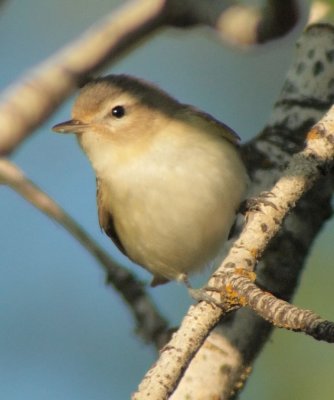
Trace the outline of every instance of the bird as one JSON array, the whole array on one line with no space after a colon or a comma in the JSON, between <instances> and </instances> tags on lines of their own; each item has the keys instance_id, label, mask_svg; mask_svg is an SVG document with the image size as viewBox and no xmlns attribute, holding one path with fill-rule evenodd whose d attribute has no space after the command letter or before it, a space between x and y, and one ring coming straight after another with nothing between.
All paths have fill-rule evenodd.
<instances>
[{"instance_id":1,"label":"bird","mask_svg":"<svg viewBox=\"0 0 334 400\"><path fill-rule=\"evenodd\" d=\"M156 286L173 280L187 282L189 275L202 270L216 258L227 239L240 205L244 199L248 183L248 175L240 155L238 135L228 126L193 106L181 103L154 84L132 76L111 74L103 77L93 78L82 87L72 107L71 119L53 126L53 131L60 133L74 133L82 149L90 161L96 175L98 219L101 228L127 257L154 275L150 286Z\"/></svg>"}]
</instances>

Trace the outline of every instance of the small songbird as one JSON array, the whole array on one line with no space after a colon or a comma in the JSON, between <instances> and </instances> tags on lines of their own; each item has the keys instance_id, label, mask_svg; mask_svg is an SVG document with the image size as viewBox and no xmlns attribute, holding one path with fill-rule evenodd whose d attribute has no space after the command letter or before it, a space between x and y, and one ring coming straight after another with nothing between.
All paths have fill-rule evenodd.
<instances>
[{"instance_id":1,"label":"small songbird","mask_svg":"<svg viewBox=\"0 0 334 400\"><path fill-rule=\"evenodd\" d=\"M248 178L238 150L239 138L231 129L211 116L193 107L179 102L157 87L136 78L125 75L111 75L94 79L83 87L73 106L71 120L55 125L52 130L63 133L75 133L83 150L87 155L96 174L97 184L97 201L99 222L101 227L123 253L153 274L152 287L173 280L186 280L188 274L200 270L214 260L227 238L240 203L244 199Z\"/></svg>"}]
</instances>

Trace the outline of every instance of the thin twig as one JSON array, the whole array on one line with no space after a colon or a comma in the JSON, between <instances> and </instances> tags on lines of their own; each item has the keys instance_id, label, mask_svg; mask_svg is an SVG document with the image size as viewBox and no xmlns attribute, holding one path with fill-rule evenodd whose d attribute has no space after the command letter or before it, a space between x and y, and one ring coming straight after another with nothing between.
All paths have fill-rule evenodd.
<instances>
[{"instance_id":1,"label":"thin twig","mask_svg":"<svg viewBox=\"0 0 334 400\"><path fill-rule=\"evenodd\" d=\"M84 248L102 265L106 273L108 283L118 290L128 305L137 323L137 332L145 341L154 343L159 349L166 339L167 324L165 320L159 313L154 305L152 300L138 281L131 272L127 270L113 259L87 234L83 228L52 199L40 189L31 181L27 179L19 168L9 161L5 159L0 159L0 183L7 185L42 212L59 224L81 243Z\"/></svg>"},{"instance_id":2,"label":"thin twig","mask_svg":"<svg viewBox=\"0 0 334 400\"><path fill-rule=\"evenodd\" d=\"M304 333L316 339L332 343L334 342L334 323L324 319L315 314L313 311L299 308L283 300L277 298L271 294L260 289L248 279L244 277L232 278L233 283L229 282L236 291L235 296L237 299L242 297L244 305L250 308L267 321L277 327Z\"/></svg>"}]
</instances>

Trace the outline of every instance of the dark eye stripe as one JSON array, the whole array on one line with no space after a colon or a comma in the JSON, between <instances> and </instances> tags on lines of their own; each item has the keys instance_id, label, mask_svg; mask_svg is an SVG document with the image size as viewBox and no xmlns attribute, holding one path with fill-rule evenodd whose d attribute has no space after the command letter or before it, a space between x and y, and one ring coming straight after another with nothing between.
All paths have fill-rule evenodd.
<instances>
[{"instance_id":1,"label":"dark eye stripe","mask_svg":"<svg viewBox=\"0 0 334 400\"><path fill-rule=\"evenodd\" d=\"M114 117L118 118L122 118L125 114L125 108L123 106L119 105L114 107L113 108L111 112Z\"/></svg>"}]
</instances>

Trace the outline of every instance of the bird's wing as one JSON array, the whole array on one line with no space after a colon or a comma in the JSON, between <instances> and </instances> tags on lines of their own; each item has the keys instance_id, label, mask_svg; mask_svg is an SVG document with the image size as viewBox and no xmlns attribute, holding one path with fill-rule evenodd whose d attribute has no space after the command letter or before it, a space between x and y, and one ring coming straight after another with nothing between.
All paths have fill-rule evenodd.
<instances>
[{"instance_id":1,"label":"bird's wing","mask_svg":"<svg viewBox=\"0 0 334 400\"><path fill-rule=\"evenodd\" d=\"M127 255L126 251L119 237L115 227L114 220L112 215L105 205L105 200L102 193L101 187L102 183L99 179L96 179L96 183L97 193L96 193L98 212L98 217L100 226L104 231L111 239L117 247L123 254Z\"/></svg>"},{"instance_id":2,"label":"bird's wing","mask_svg":"<svg viewBox=\"0 0 334 400\"><path fill-rule=\"evenodd\" d=\"M189 105L185 105L184 109L187 113L191 120L194 118L198 121L202 120L205 124L209 123L213 128L216 128L216 132L230 142L236 146L238 146L240 142L240 138L235 131L225 124L212 116L211 115L200 110L195 107Z\"/></svg>"}]
</instances>

